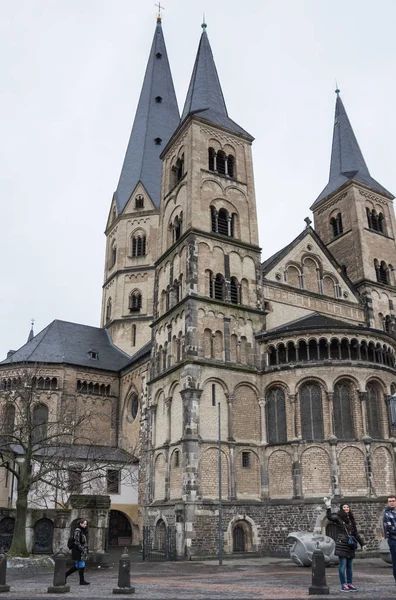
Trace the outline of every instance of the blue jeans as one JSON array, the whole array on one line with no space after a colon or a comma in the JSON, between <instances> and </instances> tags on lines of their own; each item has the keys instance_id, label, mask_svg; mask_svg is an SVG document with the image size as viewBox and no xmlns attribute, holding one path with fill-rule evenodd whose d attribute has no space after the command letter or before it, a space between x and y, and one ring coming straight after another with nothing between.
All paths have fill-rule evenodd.
<instances>
[{"instance_id":1,"label":"blue jeans","mask_svg":"<svg viewBox=\"0 0 396 600\"><path fill-rule=\"evenodd\" d=\"M341 585L346 584L344 583L351 584L352 580L353 571L352 566L353 558L339 557L339 565L338 569L340 581ZM345 571L346 573L346 579L345 576Z\"/></svg>"},{"instance_id":2,"label":"blue jeans","mask_svg":"<svg viewBox=\"0 0 396 600\"><path fill-rule=\"evenodd\" d=\"M393 573L395 581L396 581L396 540L392 540L388 539L388 543L390 550L392 561L393 569Z\"/></svg>"}]
</instances>

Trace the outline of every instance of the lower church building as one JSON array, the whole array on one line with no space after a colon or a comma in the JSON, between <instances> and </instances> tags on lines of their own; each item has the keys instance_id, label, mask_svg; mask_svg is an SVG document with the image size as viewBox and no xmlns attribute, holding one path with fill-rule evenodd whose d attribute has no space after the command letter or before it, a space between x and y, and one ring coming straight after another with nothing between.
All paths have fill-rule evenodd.
<instances>
[{"instance_id":1,"label":"lower church building","mask_svg":"<svg viewBox=\"0 0 396 600\"><path fill-rule=\"evenodd\" d=\"M103 518L108 531L96 544L139 543L147 533L159 548L171 534L178 558L214 554L218 551L219 455L221 460L222 519L224 552L288 553L287 534L296 530L327 530L323 496L352 501L358 522L364 522L368 549L377 549L382 535L381 517L387 495L395 491L396 459L396 322L396 255L393 195L371 176L337 89L329 181L312 205L313 218L293 241L263 261L259 244L251 135L229 117L204 22L192 75L181 117L178 109L160 18L158 18L138 106L118 185L111 202L106 231L106 252L101 329L55 321L0 364L7 406L12 401L7 384L18 365L38 365L55 387L42 392L41 404L52 398L87 406L96 399L106 405L111 425L89 446L104 446L120 460L115 470L136 464L138 482L114 495L103 487L99 496L110 498ZM12 512L13 503L2 488L0 500ZM61 510L71 507L67 497Z\"/></svg>"}]
</instances>

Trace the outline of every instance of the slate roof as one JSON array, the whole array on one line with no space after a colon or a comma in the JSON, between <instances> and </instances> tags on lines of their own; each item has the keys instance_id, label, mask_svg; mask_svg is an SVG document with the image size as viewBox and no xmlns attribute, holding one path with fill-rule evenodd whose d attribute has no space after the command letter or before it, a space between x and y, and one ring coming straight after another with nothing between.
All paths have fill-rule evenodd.
<instances>
[{"instance_id":1,"label":"slate roof","mask_svg":"<svg viewBox=\"0 0 396 600\"><path fill-rule=\"evenodd\" d=\"M1 362L0 365L25 362L32 363L45 363L68 364L94 368L101 370L120 371L130 360L130 356L124 353L113 344L106 329L94 327L59 320L55 320L8 358ZM98 360L92 359L89 355L90 350L98 353Z\"/></svg>"},{"instance_id":2,"label":"slate roof","mask_svg":"<svg viewBox=\"0 0 396 600\"><path fill-rule=\"evenodd\" d=\"M132 365L145 356L150 354L151 353L152 345L152 341L150 340L130 358L128 363L126 366L128 367Z\"/></svg>"},{"instance_id":3,"label":"slate roof","mask_svg":"<svg viewBox=\"0 0 396 600\"><path fill-rule=\"evenodd\" d=\"M133 463L137 462L136 457L121 448L107 446L75 444L71 446L40 447L34 452L35 456L47 456L51 458L82 460L109 461L129 463ZM13 452L18 455L23 455L24 451L23 446L16 444L11 444L10 447Z\"/></svg>"},{"instance_id":4,"label":"slate roof","mask_svg":"<svg viewBox=\"0 0 396 600\"><path fill-rule=\"evenodd\" d=\"M182 115L182 123L190 114L195 114L212 123L223 127L233 132L247 137L251 140L255 139L236 123L229 118L217 71L208 37L206 31L206 25L202 24L203 30L201 37L190 83Z\"/></svg>"},{"instance_id":5,"label":"slate roof","mask_svg":"<svg viewBox=\"0 0 396 600\"><path fill-rule=\"evenodd\" d=\"M160 153L171 137L179 123L179 112L160 19L158 19L134 122L115 196L118 215L122 212L138 183L141 182L155 206L159 207L160 201L161 167ZM158 145L154 142L157 137L163 141ZM161 103L156 101L156 97L162 97Z\"/></svg>"},{"instance_id":6,"label":"slate roof","mask_svg":"<svg viewBox=\"0 0 396 600\"><path fill-rule=\"evenodd\" d=\"M357 141L340 96L337 92L336 105L330 169L329 182L313 204L311 209L326 197L335 192L349 181L355 181L363 184L369 187L375 191L390 198L395 197L373 178L371 176Z\"/></svg>"},{"instance_id":7,"label":"slate roof","mask_svg":"<svg viewBox=\"0 0 396 600\"><path fill-rule=\"evenodd\" d=\"M259 336L262 338L268 337L289 332L310 329L340 329L344 330L348 328L352 328L361 330L363 327L355 323L351 324L340 320L329 317L317 312L314 312L307 316L302 317L266 331Z\"/></svg>"}]
</instances>

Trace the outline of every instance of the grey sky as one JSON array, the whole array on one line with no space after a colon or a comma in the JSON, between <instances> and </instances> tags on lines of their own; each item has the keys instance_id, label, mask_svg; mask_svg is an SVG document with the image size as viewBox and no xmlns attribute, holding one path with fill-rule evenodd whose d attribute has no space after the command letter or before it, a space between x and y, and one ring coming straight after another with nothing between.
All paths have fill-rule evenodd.
<instances>
[{"instance_id":1,"label":"grey sky","mask_svg":"<svg viewBox=\"0 0 396 600\"><path fill-rule=\"evenodd\" d=\"M0 44L1 78L0 105L0 270L0 357L26 342L31 316L36 318L36 333L55 318L95 325L99 325L105 239L103 234L112 195L116 187L130 133L155 26L155 0L0 0ZM207 28L230 117L255 136L254 149L256 191L263 260L300 233L311 204L327 183L335 98L335 79L371 174L391 192L396 193L395 151L396 127L395 105L396 89L394 35L396 4L393 0L259 0L216 2L181 0L164 0L163 28L179 105L182 109L201 32L202 12L206 13Z\"/></svg>"}]
</instances>

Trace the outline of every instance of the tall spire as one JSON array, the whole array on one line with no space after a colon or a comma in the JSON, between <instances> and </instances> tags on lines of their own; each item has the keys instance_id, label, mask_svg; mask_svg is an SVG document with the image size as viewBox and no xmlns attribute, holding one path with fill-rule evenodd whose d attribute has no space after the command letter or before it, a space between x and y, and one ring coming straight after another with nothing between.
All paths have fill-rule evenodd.
<instances>
[{"instance_id":1,"label":"tall spire","mask_svg":"<svg viewBox=\"0 0 396 600\"><path fill-rule=\"evenodd\" d=\"M122 212L138 183L141 182L148 193L155 206L159 207L160 197L161 173L161 165L160 154L179 124L179 112L164 40L160 15L157 22L152 45L141 92L133 126L115 196L118 213Z\"/></svg>"},{"instance_id":2,"label":"tall spire","mask_svg":"<svg viewBox=\"0 0 396 600\"><path fill-rule=\"evenodd\" d=\"M204 19L202 26L202 33L190 83L182 115L182 122L190 115L199 113L199 116L206 120L248 137L252 139L254 138L233 121L229 118L215 63L206 30L207 26Z\"/></svg>"},{"instance_id":3,"label":"tall spire","mask_svg":"<svg viewBox=\"0 0 396 600\"><path fill-rule=\"evenodd\" d=\"M27 342L30 342L34 337L34 325L35 319L32 319L31 324L31 329L28 336Z\"/></svg>"},{"instance_id":4,"label":"tall spire","mask_svg":"<svg viewBox=\"0 0 396 600\"><path fill-rule=\"evenodd\" d=\"M388 197L393 198L392 194L388 191L375 180L371 176L357 141L340 96L340 91L337 87L336 92L337 96L336 100L334 128L329 181L327 185L316 200L313 205L314 206L322 200L336 191L349 181L355 181L371 188L375 191Z\"/></svg>"}]
</instances>

